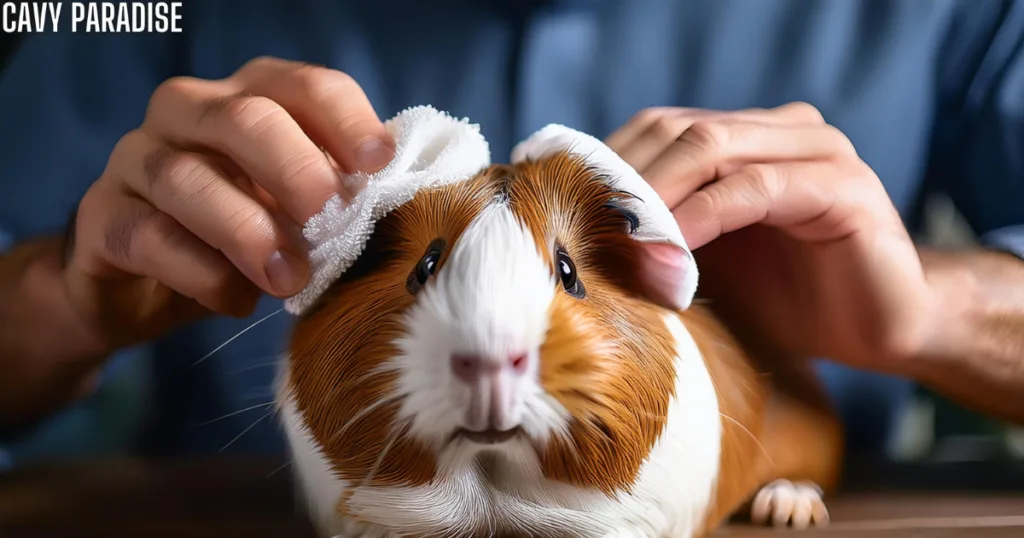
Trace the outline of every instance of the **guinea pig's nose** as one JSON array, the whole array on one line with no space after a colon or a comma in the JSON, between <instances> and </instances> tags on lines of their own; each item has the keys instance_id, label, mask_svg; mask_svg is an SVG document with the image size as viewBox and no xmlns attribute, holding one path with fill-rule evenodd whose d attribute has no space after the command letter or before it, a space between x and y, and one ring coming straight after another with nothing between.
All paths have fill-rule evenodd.
<instances>
[{"instance_id":1,"label":"guinea pig's nose","mask_svg":"<svg viewBox=\"0 0 1024 538\"><path fill-rule=\"evenodd\" d=\"M520 374L525 373L528 366L528 356L524 353L517 353L498 359L477 355L454 354L451 358L451 367L454 374L457 378L468 383L476 382L483 376L490 376L498 374L505 370Z\"/></svg>"}]
</instances>

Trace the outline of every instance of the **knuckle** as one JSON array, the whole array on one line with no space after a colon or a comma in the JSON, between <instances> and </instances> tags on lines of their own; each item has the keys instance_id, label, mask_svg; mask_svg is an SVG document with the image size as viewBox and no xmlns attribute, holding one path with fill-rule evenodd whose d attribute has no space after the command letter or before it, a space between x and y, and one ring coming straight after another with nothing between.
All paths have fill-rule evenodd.
<instances>
[{"instance_id":1,"label":"knuckle","mask_svg":"<svg viewBox=\"0 0 1024 538\"><path fill-rule=\"evenodd\" d=\"M350 141L355 142L364 137L366 134L376 132L378 124L372 117L366 115L354 113L350 113L344 115L336 121L334 127L337 132Z\"/></svg>"},{"instance_id":2,"label":"knuckle","mask_svg":"<svg viewBox=\"0 0 1024 538\"><path fill-rule=\"evenodd\" d=\"M237 130L246 131L270 117L285 113L272 99L260 96L255 96L245 93L229 95L210 104L211 116L217 119L224 127Z\"/></svg>"},{"instance_id":3,"label":"knuckle","mask_svg":"<svg viewBox=\"0 0 1024 538\"><path fill-rule=\"evenodd\" d=\"M242 66L236 73L236 75L245 72L258 72L263 71L277 64L280 60L274 57L267 55L262 55L251 59Z\"/></svg>"},{"instance_id":4,"label":"knuckle","mask_svg":"<svg viewBox=\"0 0 1024 538\"><path fill-rule=\"evenodd\" d=\"M675 140L683 133L683 129L681 123L678 118L670 117L672 116L663 115L655 119L651 126L651 133L660 140L665 141Z\"/></svg>"},{"instance_id":5,"label":"knuckle","mask_svg":"<svg viewBox=\"0 0 1024 538\"><path fill-rule=\"evenodd\" d=\"M690 146L704 151L713 150L725 146L728 141L730 134L730 127L724 123L712 121L697 121L688 127L680 137L680 140Z\"/></svg>"},{"instance_id":6,"label":"knuckle","mask_svg":"<svg viewBox=\"0 0 1024 538\"><path fill-rule=\"evenodd\" d=\"M826 135L830 141L830 144L834 147L837 154L844 156L856 156L857 152L853 142L838 128L832 125L826 125Z\"/></svg>"},{"instance_id":7,"label":"knuckle","mask_svg":"<svg viewBox=\"0 0 1024 538\"><path fill-rule=\"evenodd\" d=\"M753 164L745 167L743 173L748 185L754 190L756 194L766 199L774 199L778 194L782 187L781 176L777 167L769 164Z\"/></svg>"},{"instance_id":8,"label":"knuckle","mask_svg":"<svg viewBox=\"0 0 1024 538\"><path fill-rule=\"evenodd\" d=\"M259 253L272 249L275 238L274 227L272 222L260 206L254 204L239 209L230 214L225 218L224 223L228 241L234 245L236 252L253 253Z\"/></svg>"},{"instance_id":9,"label":"knuckle","mask_svg":"<svg viewBox=\"0 0 1024 538\"><path fill-rule=\"evenodd\" d=\"M294 180L301 177L308 177L312 180L318 183L326 183L328 179L334 175L329 163L322 153L316 152L300 152L281 163L276 175L287 180Z\"/></svg>"},{"instance_id":10,"label":"knuckle","mask_svg":"<svg viewBox=\"0 0 1024 538\"><path fill-rule=\"evenodd\" d=\"M195 77L181 76L176 76L167 79L156 87L150 98L150 107L161 104L169 100L176 100L177 97L193 93L196 86L199 81Z\"/></svg>"},{"instance_id":11,"label":"knuckle","mask_svg":"<svg viewBox=\"0 0 1024 538\"><path fill-rule=\"evenodd\" d=\"M138 222L136 226L136 238L139 245L144 249L160 244L174 245L180 243L183 239L181 235L181 228L173 218L162 212L154 210L146 213ZM143 254L140 249L139 254Z\"/></svg>"},{"instance_id":12,"label":"knuckle","mask_svg":"<svg viewBox=\"0 0 1024 538\"><path fill-rule=\"evenodd\" d=\"M171 175L167 172L174 167L174 164L179 154L173 150L165 146L160 146L151 150L144 155L142 165L143 172L145 176L147 186L151 191L160 184L172 183L167 177Z\"/></svg>"},{"instance_id":13,"label":"knuckle","mask_svg":"<svg viewBox=\"0 0 1024 538\"><path fill-rule=\"evenodd\" d=\"M634 116L633 120L639 123L644 124L652 123L665 116L664 110L657 108L647 108L640 111Z\"/></svg>"},{"instance_id":14,"label":"knuckle","mask_svg":"<svg viewBox=\"0 0 1024 538\"><path fill-rule=\"evenodd\" d=\"M159 187L174 196L187 192L190 200L194 200L196 195L216 185L217 176L213 169L199 155L187 152L176 151L166 147L158 147L146 155L143 164L147 185L151 191Z\"/></svg>"},{"instance_id":15,"label":"knuckle","mask_svg":"<svg viewBox=\"0 0 1024 538\"><path fill-rule=\"evenodd\" d=\"M74 215L70 221L65 247L65 255L73 260L81 250L92 251L90 247L95 245L96 230L102 230L106 225L102 220L108 213L106 209L107 204L104 198L102 184L106 180L102 178L89 188L80 200Z\"/></svg>"},{"instance_id":16,"label":"knuckle","mask_svg":"<svg viewBox=\"0 0 1024 538\"><path fill-rule=\"evenodd\" d=\"M142 224L151 217L150 213L141 209L136 209L125 213L119 218L114 218L107 221L103 233L103 248L108 259L119 265L132 265L138 256L138 235L142 228Z\"/></svg>"},{"instance_id":17,"label":"knuckle","mask_svg":"<svg viewBox=\"0 0 1024 538\"><path fill-rule=\"evenodd\" d=\"M299 92L315 100L327 100L332 98L332 94L342 92L359 88L357 82L347 73L313 64L306 63L300 65L290 72L291 82L297 86Z\"/></svg>"},{"instance_id":18,"label":"knuckle","mask_svg":"<svg viewBox=\"0 0 1024 538\"><path fill-rule=\"evenodd\" d=\"M139 155L146 146L146 141L147 137L142 131L135 129L127 133L119 139L111 151L107 167L108 169L117 167L126 162L137 161Z\"/></svg>"},{"instance_id":19,"label":"knuckle","mask_svg":"<svg viewBox=\"0 0 1024 538\"><path fill-rule=\"evenodd\" d=\"M138 254L146 256L156 248L166 251L188 250L193 246L193 236L173 218L165 213L155 211L146 218L140 225L139 242L141 246Z\"/></svg>"},{"instance_id":20,"label":"knuckle","mask_svg":"<svg viewBox=\"0 0 1024 538\"><path fill-rule=\"evenodd\" d=\"M796 101L786 105L787 112L798 118L811 123L825 123L824 117L818 108L808 102L800 101Z\"/></svg>"},{"instance_id":21,"label":"knuckle","mask_svg":"<svg viewBox=\"0 0 1024 538\"><path fill-rule=\"evenodd\" d=\"M695 191L687 200L687 203L696 214L705 215L714 215L719 213L724 201L724 199L720 191L714 188L706 188Z\"/></svg>"}]
</instances>

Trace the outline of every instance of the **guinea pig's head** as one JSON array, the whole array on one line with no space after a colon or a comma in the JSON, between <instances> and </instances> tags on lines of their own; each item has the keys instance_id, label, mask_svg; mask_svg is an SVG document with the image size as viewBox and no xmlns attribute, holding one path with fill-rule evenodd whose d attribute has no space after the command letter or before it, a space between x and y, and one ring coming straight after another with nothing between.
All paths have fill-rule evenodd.
<instances>
[{"instance_id":1,"label":"guinea pig's head","mask_svg":"<svg viewBox=\"0 0 1024 538\"><path fill-rule=\"evenodd\" d=\"M489 167L469 181L423 191L378 221L359 259L299 318L292 336L283 392L301 416L311 441L336 475L350 484L369 486L416 486L443 479L483 450L528 456L548 480L609 492L629 486L661 433L674 389L676 343L664 320L679 308L677 284L692 265L684 246L636 237L641 217L635 210L636 194L624 191L579 156L560 151L540 159Z\"/></svg>"}]
</instances>

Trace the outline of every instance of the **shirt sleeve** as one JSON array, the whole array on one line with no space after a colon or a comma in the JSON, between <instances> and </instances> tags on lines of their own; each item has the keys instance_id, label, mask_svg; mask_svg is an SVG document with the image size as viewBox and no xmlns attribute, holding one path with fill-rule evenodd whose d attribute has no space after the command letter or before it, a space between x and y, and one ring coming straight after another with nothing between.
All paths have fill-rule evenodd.
<instances>
[{"instance_id":1,"label":"shirt sleeve","mask_svg":"<svg viewBox=\"0 0 1024 538\"><path fill-rule=\"evenodd\" d=\"M941 190L948 194L985 246L1010 253L1024 259L1024 0L1004 0L999 2L964 1L962 11L954 19L940 70L939 121L931 176Z\"/></svg>"},{"instance_id":2,"label":"shirt sleeve","mask_svg":"<svg viewBox=\"0 0 1024 538\"><path fill-rule=\"evenodd\" d=\"M181 34L85 34L62 31L57 33L31 35L19 45L0 75L0 241L0 255L21 242L40 236L60 233L81 196L102 172L110 152L121 136L140 124L150 95L160 82L178 73L177 40ZM10 464L10 444L32 435L35 428L17 432L0 432L0 469ZM110 369L117 367L117 361L111 361Z\"/></svg>"}]
</instances>

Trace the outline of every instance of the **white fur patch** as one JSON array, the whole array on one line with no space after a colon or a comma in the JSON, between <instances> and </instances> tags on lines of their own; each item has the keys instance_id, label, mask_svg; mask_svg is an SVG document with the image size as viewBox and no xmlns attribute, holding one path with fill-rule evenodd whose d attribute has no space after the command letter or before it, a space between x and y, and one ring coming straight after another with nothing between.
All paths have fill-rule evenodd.
<instances>
[{"instance_id":1,"label":"white fur patch","mask_svg":"<svg viewBox=\"0 0 1024 538\"><path fill-rule=\"evenodd\" d=\"M564 409L542 391L536 380L539 349L548 328L547 313L556 289L556 283L533 238L506 206L494 203L480 213L452 246L450 255L434 282L424 287L406 318L408 336L398 342L400 353L390 365L401 372L398 391L404 398L400 416L412 420L412 434L436 447L444 442L456 427L469 398L469 389L455 378L448 366L452 354L504 356L514 353L526 353L531 367L518 392L524 397L514 409L514 417L522 420L527 431L542 438L553 428L565 428Z\"/></svg>"}]
</instances>

